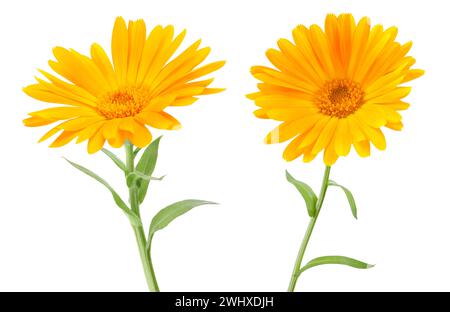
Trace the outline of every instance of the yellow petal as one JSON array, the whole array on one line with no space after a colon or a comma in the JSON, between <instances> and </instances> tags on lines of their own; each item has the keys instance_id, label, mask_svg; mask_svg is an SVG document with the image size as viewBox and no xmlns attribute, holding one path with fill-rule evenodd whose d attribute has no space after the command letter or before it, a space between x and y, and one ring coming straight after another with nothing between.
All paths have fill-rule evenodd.
<instances>
[{"instance_id":1,"label":"yellow petal","mask_svg":"<svg viewBox=\"0 0 450 312\"><path fill-rule=\"evenodd\" d=\"M199 98L191 97L182 97L177 99L170 104L170 106L186 106L191 105L197 101L198 99Z\"/></svg>"},{"instance_id":2,"label":"yellow petal","mask_svg":"<svg viewBox=\"0 0 450 312\"><path fill-rule=\"evenodd\" d=\"M108 140L113 139L117 137L119 128L119 123L120 125L121 121L120 119L113 119L111 120L107 120L104 125L102 129L104 138Z\"/></svg>"},{"instance_id":3,"label":"yellow petal","mask_svg":"<svg viewBox=\"0 0 450 312\"><path fill-rule=\"evenodd\" d=\"M360 157L366 157L370 156L370 144L368 140L362 140L364 141L353 142L354 147L356 151Z\"/></svg>"},{"instance_id":4,"label":"yellow petal","mask_svg":"<svg viewBox=\"0 0 450 312\"><path fill-rule=\"evenodd\" d=\"M224 66L225 62L226 61L217 61L198 68L192 71L179 80L178 82L185 82L193 80L199 78L215 71L219 69Z\"/></svg>"},{"instance_id":5,"label":"yellow petal","mask_svg":"<svg viewBox=\"0 0 450 312\"><path fill-rule=\"evenodd\" d=\"M272 119L282 121L286 121L298 119L317 113L317 108L309 107L300 107L296 108L292 108L270 109L266 109L267 115Z\"/></svg>"},{"instance_id":6,"label":"yellow petal","mask_svg":"<svg viewBox=\"0 0 450 312\"><path fill-rule=\"evenodd\" d=\"M112 89L118 88L118 84L114 70L112 65L106 53L101 46L97 44L93 44L91 47L91 57L93 61L97 66L102 73L105 78L108 82Z\"/></svg>"},{"instance_id":7,"label":"yellow petal","mask_svg":"<svg viewBox=\"0 0 450 312\"><path fill-rule=\"evenodd\" d=\"M400 122L402 119L402 118L401 114L396 111L395 109L388 105L378 105L378 107L380 110L384 112L387 122L396 123Z\"/></svg>"},{"instance_id":8,"label":"yellow petal","mask_svg":"<svg viewBox=\"0 0 450 312\"><path fill-rule=\"evenodd\" d=\"M340 36L339 49L343 66L345 68L348 66L351 55L352 47L354 40L354 34L356 26L353 16L350 14L340 14L338 17L338 24Z\"/></svg>"},{"instance_id":9,"label":"yellow petal","mask_svg":"<svg viewBox=\"0 0 450 312\"><path fill-rule=\"evenodd\" d=\"M425 71L420 69L411 69L413 70L409 70L407 74L404 78L402 82L402 83L410 81L420 77L420 76L424 75Z\"/></svg>"},{"instance_id":10,"label":"yellow petal","mask_svg":"<svg viewBox=\"0 0 450 312\"><path fill-rule=\"evenodd\" d=\"M210 52L211 48L204 48L197 51L198 46L194 44L165 66L161 71L149 85L151 90L155 90L155 94L158 91L157 86L160 90L166 88L177 81L199 64L207 57Z\"/></svg>"},{"instance_id":11,"label":"yellow petal","mask_svg":"<svg viewBox=\"0 0 450 312\"><path fill-rule=\"evenodd\" d=\"M129 84L135 84L137 80L137 75L146 39L146 28L145 24L143 20L137 20L136 22L130 20L128 30L128 57L127 80Z\"/></svg>"},{"instance_id":12,"label":"yellow petal","mask_svg":"<svg viewBox=\"0 0 450 312\"><path fill-rule=\"evenodd\" d=\"M159 129L173 130L177 130L181 128L181 125L178 120L174 118L174 117L167 113L163 112L146 111L141 113L137 117L140 121L153 127Z\"/></svg>"},{"instance_id":13,"label":"yellow petal","mask_svg":"<svg viewBox=\"0 0 450 312\"><path fill-rule=\"evenodd\" d=\"M263 109L258 109L253 112L256 117L259 118L263 119L267 119L270 117L266 114L268 113Z\"/></svg>"},{"instance_id":14,"label":"yellow petal","mask_svg":"<svg viewBox=\"0 0 450 312\"><path fill-rule=\"evenodd\" d=\"M385 137L383 133L380 129L373 128L369 126L364 126L363 129L366 135L377 149L381 150L385 150L386 148L386 142Z\"/></svg>"},{"instance_id":15,"label":"yellow petal","mask_svg":"<svg viewBox=\"0 0 450 312\"><path fill-rule=\"evenodd\" d=\"M109 86L101 72L91 59L73 50L68 50L61 47L54 47L53 53L58 62L48 62L52 69L72 82L86 90L93 95L97 96L108 90Z\"/></svg>"},{"instance_id":16,"label":"yellow petal","mask_svg":"<svg viewBox=\"0 0 450 312\"><path fill-rule=\"evenodd\" d=\"M105 142L105 137L104 139L102 128L99 128L96 133L91 136L88 142L88 153L91 154L95 153L100 150L103 146Z\"/></svg>"},{"instance_id":17,"label":"yellow petal","mask_svg":"<svg viewBox=\"0 0 450 312\"><path fill-rule=\"evenodd\" d=\"M310 145L315 143L326 125L328 124L332 117L328 116L322 116L315 124L313 128L309 130L305 137L303 141L301 142L300 147L306 147Z\"/></svg>"},{"instance_id":18,"label":"yellow petal","mask_svg":"<svg viewBox=\"0 0 450 312\"><path fill-rule=\"evenodd\" d=\"M119 129L130 133L134 133L136 128L135 124L136 122L134 119L134 117L126 117L128 118L123 118L120 120Z\"/></svg>"},{"instance_id":19,"label":"yellow petal","mask_svg":"<svg viewBox=\"0 0 450 312\"><path fill-rule=\"evenodd\" d=\"M38 100L50 103L65 104L77 106L82 106L86 104L65 96L66 95L61 95L53 92L44 87L40 84L33 84L35 85L30 85L22 89L28 95Z\"/></svg>"},{"instance_id":20,"label":"yellow petal","mask_svg":"<svg viewBox=\"0 0 450 312\"><path fill-rule=\"evenodd\" d=\"M283 158L288 161L291 161L299 157L302 153L304 149L300 148L299 146L305 135L306 134L301 134L296 137L288 144L283 153Z\"/></svg>"},{"instance_id":21,"label":"yellow petal","mask_svg":"<svg viewBox=\"0 0 450 312\"><path fill-rule=\"evenodd\" d=\"M411 87L398 87L390 91L385 93L375 98L369 99L368 98L368 103L372 103L379 104L387 103L396 102L407 96L410 92L411 91Z\"/></svg>"},{"instance_id":22,"label":"yellow petal","mask_svg":"<svg viewBox=\"0 0 450 312\"><path fill-rule=\"evenodd\" d=\"M147 86L151 85L156 76L160 73L163 67L173 54L185 35L181 35L180 40L178 37L172 40L174 32L174 27L170 25L165 28L162 31L161 39L156 51L153 59L149 67L145 77L143 78L142 83ZM198 41L198 46L200 43Z\"/></svg>"},{"instance_id":23,"label":"yellow petal","mask_svg":"<svg viewBox=\"0 0 450 312\"><path fill-rule=\"evenodd\" d=\"M143 111L149 111L147 110L154 111L160 111L164 110L168 106L172 105L176 98L176 96L169 94L170 95L159 96L150 100L150 101L144 109Z\"/></svg>"},{"instance_id":24,"label":"yellow petal","mask_svg":"<svg viewBox=\"0 0 450 312\"><path fill-rule=\"evenodd\" d=\"M88 126L97 122L104 119L105 118L99 117L101 116L97 116L95 117L80 117L69 120L64 122L59 125L59 128L63 129L67 131L73 131L80 130L87 127Z\"/></svg>"},{"instance_id":25,"label":"yellow petal","mask_svg":"<svg viewBox=\"0 0 450 312\"><path fill-rule=\"evenodd\" d=\"M59 94L76 102L76 105L86 106L91 107L95 107L96 105L97 98L90 93L84 89L76 85L69 83L58 78L42 70L38 71L45 76L51 83L55 87L48 91L52 91L55 93ZM60 92L64 90L66 92Z\"/></svg>"},{"instance_id":26,"label":"yellow petal","mask_svg":"<svg viewBox=\"0 0 450 312\"><path fill-rule=\"evenodd\" d=\"M311 40L311 45L319 61L323 66L324 70L329 77L336 77L336 69L331 59L330 52L329 53L330 48L328 45L327 39L324 33L320 27L316 25L312 25L310 28Z\"/></svg>"},{"instance_id":27,"label":"yellow petal","mask_svg":"<svg viewBox=\"0 0 450 312\"><path fill-rule=\"evenodd\" d=\"M57 138L54 142L53 141L49 147L56 148L54 147L59 147L63 146L67 144L71 141L76 137L78 131L63 131Z\"/></svg>"},{"instance_id":28,"label":"yellow petal","mask_svg":"<svg viewBox=\"0 0 450 312\"><path fill-rule=\"evenodd\" d=\"M355 114L355 117L357 117L369 125L373 127L378 128L385 125L387 121L386 115L381 109L374 105L370 105L366 104L367 105L363 105Z\"/></svg>"},{"instance_id":29,"label":"yellow petal","mask_svg":"<svg viewBox=\"0 0 450 312\"><path fill-rule=\"evenodd\" d=\"M335 150L336 154L340 156L347 156L350 151L352 141L351 140L351 134L349 129L348 122L346 119L340 119L336 128L335 137L334 136L335 143L334 141Z\"/></svg>"},{"instance_id":30,"label":"yellow petal","mask_svg":"<svg viewBox=\"0 0 450 312\"><path fill-rule=\"evenodd\" d=\"M339 119L335 117L332 117L322 131L316 141L312 149L312 153L315 154L319 153L319 152L327 146L328 146L331 140L334 136Z\"/></svg>"},{"instance_id":31,"label":"yellow petal","mask_svg":"<svg viewBox=\"0 0 450 312\"><path fill-rule=\"evenodd\" d=\"M281 51L273 49L267 50L266 55L272 64L283 72L287 73L307 90L310 92L314 92L316 86L323 83L322 79L305 59L303 59L297 48L288 39L281 39L277 42Z\"/></svg>"},{"instance_id":32,"label":"yellow petal","mask_svg":"<svg viewBox=\"0 0 450 312\"><path fill-rule=\"evenodd\" d=\"M338 156L335 151L334 145L335 145L334 141L335 141L334 137L333 137L330 142L328 146L326 147L323 158L324 162L327 166L331 166L337 161L338 157Z\"/></svg>"},{"instance_id":33,"label":"yellow petal","mask_svg":"<svg viewBox=\"0 0 450 312\"><path fill-rule=\"evenodd\" d=\"M306 93L306 94L310 94L311 92L302 82L297 79L293 79L293 77L286 74L287 73L282 73L269 68L259 67L252 67L252 73L255 78L266 83L282 87L287 88Z\"/></svg>"},{"instance_id":34,"label":"yellow petal","mask_svg":"<svg viewBox=\"0 0 450 312\"><path fill-rule=\"evenodd\" d=\"M207 95L214 94L222 92L226 90L225 88L204 88L204 89L200 95Z\"/></svg>"},{"instance_id":35,"label":"yellow petal","mask_svg":"<svg viewBox=\"0 0 450 312\"><path fill-rule=\"evenodd\" d=\"M64 106L56 107L49 108L42 110L29 113L30 116L40 117L45 119L54 120L63 120L72 118L76 117L80 117L97 116L98 114L93 110L80 107Z\"/></svg>"},{"instance_id":36,"label":"yellow petal","mask_svg":"<svg viewBox=\"0 0 450 312\"><path fill-rule=\"evenodd\" d=\"M370 27L370 21L366 16L359 21L357 26L355 32L353 40L354 44L351 52L347 70L348 77L354 78L355 73L357 66L361 64L361 59L365 51L368 39L369 39Z\"/></svg>"},{"instance_id":37,"label":"yellow petal","mask_svg":"<svg viewBox=\"0 0 450 312\"><path fill-rule=\"evenodd\" d=\"M316 158L317 154L315 154L305 151L303 155L303 162L308 163L315 159L315 156Z\"/></svg>"},{"instance_id":38,"label":"yellow petal","mask_svg":"<svg viewBox=\"0 0 450 312\"><path fill-rule=\"evenodd\" d=\"M151 142L152 138L151 134L147 128L143 125L137 122L136 123L135 133L130 134L129 138L134 145L138 147L143 148L147 146Z\"/></svg>"},{"instance_id":39,"label":"yellow petal","mask_svg":"<svg viewBox=\"0 0 450 312\"><path fill-rule=\"evenodd\" d=\"M318 114L306 117L299 120L284 122L270 132L265 138L264 142L268 144L279 143L286 141L292 138L297 135L305 132L312 128L322 117Z\"/></svg>"},{"instance_id":40,"label":"yellow petal","mask_svg":"<svg viewBox=\"0 0 450 312\"><path fill-rule=\"evenodd\" d=\"M274 108L278 109L289 108L300 108L304 107L309 108L318 108L311 102L313 101L309 100L283 95L268 95L264 96L261 96L255 99L255 104L263 108Z\"/></svg>"},{"instance_id":41,"label":"yellow petal","mask_svg":"<svg viewBox=\"0 0 450 312\"><path fill-rule=\"evenodd\" d=\"M403 126L403 124L400 120L400 122L388 122L386 125L386 127L391 129L394 130L398 131L402 130Z\"/></svg>"},{"instance_id":42,"label":"yellow petal","mask_svg":"<svg viewBox=\"0 0 450 312\"><path fill-rule=\"evenodd\" d=\"M355 119L354 115L350 115L349 117L348 115L349 128L352 138L352 142L359 142L367 139L364 133L358 125L358 123Z\"/></svg>"},{"instance_id":43,"label":"yellow petal","mask_svg":"<svg viewBox=\"0 0 450 312\"><path fill-rule=\"evenodd\" d=\"M101 127L104 125L105 121L102 120L102 121L97 122L88 126L82 130L79 131L77 136L78 136L76 143L78 144L79 143L83 142L88 139L95 135L100 128Z\"/></svg>"},{"instance_id":44,"label":"yellow petal","mask_svg":"<svg viewBox=\"0 0 450 312\"><path fill-rule=\"evenodd\" d=\"M47 125L52 123L55 121L39 117L30 117L23 120L24 125L28 127L35 127Z\"/></svg>"},{"instance_id":45,"label":"yellow petal","mask_svg":"<svg viewBox=\"0 0 450 312\"><path fill-rule=\"evenodd\" d=\"M409 108L410 104L400 101L393 103L385 103L386 105L395 110L405 110Z\"/></svg>"},{"instance_id":46,"label":"yellow petal","mask_svg":"<svg viewBox=\"0 0 450 312\"><path fill-rule=\"evenodd\" d=\"M367 52L358 68L354 77L354 80L363 82L368 72L371 68L376 59L382 52L385 47L394 41L397 34L397 30L395 27L391 27L381 34L379 37L375 38L373 30L369 37L369 41L368 45ZM377 24L374 29L378 26Z\"/></svg>"},{"instance_id":47,"label":"yellow petal","mask_svg":"<svg viewBox=\"0 0 450 312\"><path fill-rule=\"evenodd\" d=\"M311 45L310 30L303 26L304 25L299 25L294 29L292 33L298 53L299 57L301 63L305 64L309 63L312 69L317 77L316 81L320 85L327 80L327 76L324 71L322 65L316 56Z\"/></svg>"},{"instance_id":48,"label":"yellow petal","mask_svg":"<svg viewBox=\"0 0 450 312\"><path fill-rule=\"evenodd\" d=\"M129 135L129 133L127 132L121 131L117 131L115 136L108 139L107 140L110 146L114 148L118 148L122 147Z\"/></svg>"},{"instance_id":49,"label":"yellow petal","mask_svg":"<svg viewBox=\"0 0 450 312\"><path fill-rule=\"evenodd\" d=\"M57 126L51 129L40 138L38 142L42 142L46 140L60 131L61 131L61 128L60 128Z\"/></svg>"},{"instance_id":50,"label":"yellow petal","mask_svg":"<svg viewBox=\"0 0 450 312\"><path fill-rule=\"evenodd\" d=\"M163 35L163 30L162 26L156 26L150 33L146 40L142 54L141 61L138 70L137 79L136 83L140 87L144 79L148 72L148 70L153 61L158 50L162 47L161 43L164 38Z\"/></svg>"},{"instance_id":51,"label":"yellow petal","mask_svg":"<svg viewBox=\"0 0 450 312\"><path fill-rule=\"evenodd\" d=\"M111 43L112 57L117 80L121 84L126 82L127 73L128 57L128 33L125 21L122 17L116 18L113 30Z\"/></svg>"}]
</instances>

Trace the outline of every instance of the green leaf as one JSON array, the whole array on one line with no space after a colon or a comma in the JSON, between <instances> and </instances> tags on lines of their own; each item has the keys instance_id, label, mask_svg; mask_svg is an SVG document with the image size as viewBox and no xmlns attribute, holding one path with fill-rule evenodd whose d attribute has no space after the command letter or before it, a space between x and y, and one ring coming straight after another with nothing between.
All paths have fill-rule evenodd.
<instances>
[{"instance_id":1,"label":"green leaf","mask_svg":"<svg viewBox=\"0 0 450 312\"><path fill-rule=\"evenodd\" d=\"M138 154L140 152L141 148L137 147L136 148L133 152L133 158L135 158Z\"/></svg>"},{"instance_id":2,"label":"green leaf","mask_svg":"<svg viewBox=\"0 0 450 312\"><path fill-rule=\"evenodd\" d=\"M152 176L153 172L155 168L158 155L159 144L161 137L159 137L150 144L145 150L138 163L136 167L136 171L146 176ZM150 180L143 180L140 185L138 194L139 202L141 203L144 201L148 188Z\"/></svg>"},{"instance_id":3,"label":"green leaf","mask_svg":"<svg viewBox=\"0 0 450 312\"><path fill-rule=\"evenodd\" d=\"M102 178L90 170L80 165L70 161L64 158L67 162L77 169L81 171L94 179L99 182L107 188L111 193L116 204L128 217L133 225L141 225L140 218L132 211L128 207L115 190Z\"/></svg>"},{"instance_id":4,"label":"green leaf","mask_svg":"<svg viewBox=\"0 0 450 312\"><path fill-rule=\"evenodd\" d=\"M316 213L316 207L317 197L311 187L305 183L302 182L297 180L290 175L288 171L286 171L286 177L288 181L296 187L296 188L300 193L305 201L307 208L308 214L310 217L314 217Z\"/></svg>"},{"instance_id":5,"label":"green leaf","mask_svg":"<svg viewBox=\"0 0 450 312\"><path fill-rule=\"evenodd\" d=\"M309 269L316 266L328 264L335 264L344 265L359 269L368 269L374 267L374 265L371 265L348 257L340 256L322 256L324 257L319 257L314 259L310 261L304 266L301 269L299 274L300 274Z\"/></svg>"},{"instance_id":6,"label":"green leaf","mask_svg":"<svg viewBox=\"0 0 450 312\"><path fill-rule=\"evenodd\" d=\"M191 199L189 200L185 200L177 202L168 206L155 215L151 223L149 233L149 243L154 234L154 233L166 227L171 222L178 217L184 214L194 208L202 205L211 204L218 204L213 202L201 200L195 200Z\"/></svg>"},{"instance_id":7,"label":"green leaf","mask_svg":"<svg viewBox=\"0 0 450 312\"><path fill-rule=\"evenodd\" d=\"M126 177L126 182L128 187L137 186L138 188L141 187L142 181L149 181L153 180L160 181L164 179L165 175L160 177L153 177L145 175L139 172L134 171L134 172L129 173Z\"/></svg>"},{"instance_id":8,"label":"green leaf","mask_svg":"<svg viewBox=\"0 0 450 312\"><path fill-rule=\"evenodd\" d=\"M165 175L164 175L160 177L151 177L150 180L161 181L167 176Z\"/></svg>"},{"instance_id":9,"label":"green leaf","mask_svg":"<svg viewBox=\"0 0 450 312\"><path fill-rule=\"evenodd\" d=\"M120 160L120 158L110 151L104 148L101 148L102 152L106 154L122 171L126 172L127 169L125 164Z\"/></svg>"},{"instance_id":10,"label":"green leaf","mask_svg":"<svg viewBox=\"0 0 450 312\"><path fill-rule=\"evenodd\" d=\"M346 196L348 201L351 208L352 213L355 219L357 219L357 209L356 205L355 200L350 190L343 186L336 183L336 182L329 180L328 184L329 186L333 186L340 187L344 192Z\"/></svg>"}]
</instances>

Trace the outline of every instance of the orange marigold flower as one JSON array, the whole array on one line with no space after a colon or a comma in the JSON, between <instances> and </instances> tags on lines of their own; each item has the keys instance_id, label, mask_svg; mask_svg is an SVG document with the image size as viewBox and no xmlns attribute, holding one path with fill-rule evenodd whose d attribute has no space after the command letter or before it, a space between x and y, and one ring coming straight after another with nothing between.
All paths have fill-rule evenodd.
<instances>
[{"instance_id":1,"label":"orange marigold flower","mask_svg":"<svg viewBox=\"0 0 450 312\"><path fill-rule=\"evenodd\" d=\"M30 117L23 121L26 126L34 127L60 122L42 137L41 141L61 132L50 146L55 147L63 146L76 138L78 143L88 140L88 153L94 153L101 149L106 141L113 147L121 147L127 139L137 147L143 147L151 143L152 137L147 125L154 128L170 130L181 128L179 121L163 110L170 106L183 106L193 104L199 96L219 92L224 89L208 88L213 79L199 80L198 79L222 67L225 63L221 61L198 67L209 54L210 48L200 48L200 40L190 46L176 57L172 57L184 39L185 31L174 37L174 26L156 26L147 37L144 20L130 21L127 26L123 18L118 17L115 22L111 42L112 62L101 46L97 44L91 45L90 58L71 49L57 47L52 50L57 61L49 61L50 66L61 78L44 71L39 70L47 80L37 78L37 83L24 88L24 92L37 100L64 105L29 113Z\"/></svg>"},{"instance_id":2,"label":"orange marigold flower","mask_svg":"<svg viewBox=\"0 0 450 312\"><path fill-rule=\"evenodd\" d=\"M258 84L259 92L247 95L260 108L254 112L257 117L272 119L283 122L268 134L265 143L277 143L291 140L284 152L283 157L290 162L302 155L305 162L312 161L323 149L325 165L333 165L340 156L347 156L352 145L360 156L365 157L370 155L370 143L380 150L385 150L386 142L381 127L385 127L395 130L402 130L401 116L398 111L406 109L410 105L403 101L412 88L401 85L422 75L424 71L410 68L415 64L415 59L407 55L412 45L411 41L403 45L396 42L397 28L392 27L385 30L381 25L371 26L368 18L363 18L356 24L352 14L344 14L337 16L330 14L326 18L324 31L317 25L312 25L309 29L302 25L297 26L293 31L294 43L284 38L278 41L279 50L271 49L267 50L267 57L276 69L263 66L254 66L251 70L254 77L262 82Z\"/></svg>"}]
</instances>

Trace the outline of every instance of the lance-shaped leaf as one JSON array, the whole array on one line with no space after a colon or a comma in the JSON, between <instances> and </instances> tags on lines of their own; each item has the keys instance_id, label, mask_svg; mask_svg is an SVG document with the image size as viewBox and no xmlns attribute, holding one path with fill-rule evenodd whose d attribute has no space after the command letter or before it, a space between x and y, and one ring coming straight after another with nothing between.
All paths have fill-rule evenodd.
<instances>
[{"instance_id":1,"label":"lance-shaped leaf","mask_svg":"<svg viewBox=\"0 0 450 312\"><path fill-rule=\"evenodd\" d=\"M341 188L344 192L346 196L348 201L353 215L356 220L357 218L357 209L355 201L353 196L349 189L348 189L345 187L336 183L336 182L329 180L328 185L331 186L335 186Z\"/></svg>"},{"instance_id":2,"label":"lance-shaped leaf","mask_svg":"<svg viewBox=\"0 0 450 312\"><path fill-rule=\"evenodd\" d=\"M189 211L194 208L203 205L209 204L213 205L218 203L207 201L190 199L177 202L168 206L155 215L151 223L149 233L148 243L150 244L153 237L154 233L164 228L173 221L173 220Z\"/></svg>"},{"instance_id":3,"label":"lance-shaped leaf","mask_svg":"<svg viewBox=\"0 0 450 312\"><path fill-rule=\"evenodd\" d=\"M374 267L374 266L352 258L341 256L322 256L324 257L319 257L314 259L310 261L304 266L301 269L299 273L300 274L309 269L313 267L322 265L331 264L335 264L344 265L359 269L368 269Z\"/></svg>"},{"instance_id":4,"label":"lance-shaped leaf","mask_svg":"<svg viewBox=\"0 0 450 312\"><path fill-rule=\"evenodd\" d=\"M142 149L138 147L137 146L133 152L133 159L136 158L136 157L140 151Z\"/></svg>"},{"instance_id":5,"label":"lance-shaped leaf","mask_svg":"<svg viewBox=\"0 0 450 312\"><path fill-rule=\"evenodd\" d=\"M308 214L310 217L314 217L316 214L316 207L317 197L311 187L305 183L297 180L290 175L288 171L286 171L286 177L289 182L295 186L302 196L306 204L307 208Z\"/></svg>"},{"instance_id":6,"label":"lance-shaped leaf","mask_svg":"<svg viewBox=\"0 0 450 312\"><path fill-rule=\"evenodd\" d=\"M160 137L155 140L146 148L141 157L136 167L136 171L146 176L150 176L151 177L155 168L158 155L159 144L161 137ZM139 202L141 203L144 201L148 188L150 180L142 180L139 190L138 194Z\"/></svg>"},{"instance_id":7,"label":"lance-shaped leaf","mask_svg":"<svg viewBox=\"0 0 450 312\"><path fill-rule=\"evenodd\" d=\"M127 169L125 164L124 164L122 160L112 152L104 148L101 148L102 152L106 154L122 171L126 172Z\"/></svg>"},{"instance_id":8,"label":"lance-shaped leaf","mask_svg":"<svg viewBox=\"0 0 450 312\"><path fill-rule=\"evenodd\" d=\"M70 164L77 169L81 171L94 179L99 182L107 188L111 193L116 204L128 217L133 225L140 226L141 224L140 218L132 211L128 207L115 190L102 178L90 170L80 165L70 161L64 158Z\"/></svg>"}]
</instances>

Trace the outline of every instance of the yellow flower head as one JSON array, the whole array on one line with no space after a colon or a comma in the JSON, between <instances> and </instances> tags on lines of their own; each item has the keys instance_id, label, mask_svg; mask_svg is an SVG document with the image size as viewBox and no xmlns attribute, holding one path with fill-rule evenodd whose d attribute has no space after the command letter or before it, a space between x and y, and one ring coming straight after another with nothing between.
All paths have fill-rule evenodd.
<instances>
[{"instance_id":1,"label":"yellow flower head","mask_svg":"<svg viewBox=\"0 0 450 312\"><path fill-rule=\"evenodd\" d=\"M402 84L423 75L424 71L411 68L416 59L406 56L411 47L411 42L402 45L395 41L398 28L392 27L384 30L382 25L370 26L369 18L363 18L356 24L351 14L334 15L330 14L326 18L324 31L317 25L312 25L309 29L302 25L297 26L293 31L294 43L284 38L278 41L279 50L269 49L266 55L276 69L263 66L254 66L251 70L253 76L262 82L258 85L259 92L247 95L260 108L254 112L257 117L276 120L283 122L266 136L265 143L276 143L292 140L285 149L283 156L288 162L302 155L305 162L310 162L324 149L324 161L326 165L333 165L339 156L347 156L352 145L360 156L365 157L370 155L370 143L380 150L384 150L386 146L385 138L380 128L384 126L394 130L402 129L401 115L397 112L410 106L402 100L410 91L410 87L401 87Z\"/></svg>"},{"instance_id":2,"label":"yellow flower head","mask_svg":"<svg viewBox=\"0 0 450 312\"><path fill-rule=\"evenodd\" d=\"M152 137L146 125L156 128L170 130L180 128L180 122L163 110L169 106L184 106L194 103L198 96L222 91L222 89L208 88L213 79L199 80L199 78L216 70L225 64L221 61L198 67L209 54L211 48L199 48L200 40L190 46L176 57L172 57L184 39L185 31L174 37L174 26L156 26L147 37L145 24L143 20L129 21L128 28L123 18L119 17L115 22L111 41L112 62L99 44L91 45L90 58L71 49L57 47L52 50L57 61L49 61L50 67L64 79L59 78L47 72L39 70L47 80L37 78L37 83L24 88L24 92L37 100L64 105L29 113L30 117L24 120L24 124L31 127L47 125L56 122L61 122L42 137L42 141L59 132L62 132L50 146L60 147L77 138L77 143L88 140L88 152L93 153L101 149L106 141L113 147L121 147L127 139L140 148L151 143Z\"/></svg>"}]
</instances>

